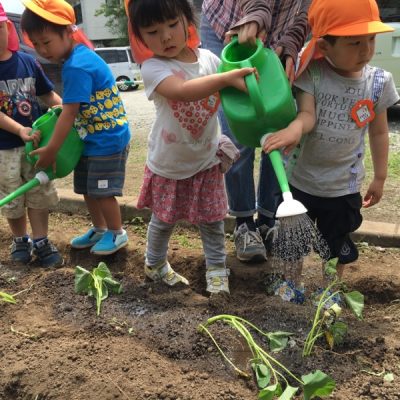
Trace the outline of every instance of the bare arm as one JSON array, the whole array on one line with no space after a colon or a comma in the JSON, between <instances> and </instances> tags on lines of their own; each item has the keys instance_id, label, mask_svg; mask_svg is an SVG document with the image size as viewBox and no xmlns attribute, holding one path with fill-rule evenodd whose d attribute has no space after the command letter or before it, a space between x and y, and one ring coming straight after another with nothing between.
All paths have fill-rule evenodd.
<instances>
[{"instance_id":1,"label":"bare arm","mask_svg":"<svg viewBox=\"0 0 400 400\"><path fill-rule=\"evenodd\" d=\"M383 188L387 175L388 155L389 141L388 132L387 113L386 110L380 114L375 116L374 120L369 124L369 140L374 172L374 177L363 199L363 207L370 207L379 202L383 194Z\"/></svg>"},{"instance_id":2,"label":"bare arm","mask_svg":"<svg viewBox=\"0 0 400 400\"><path fill-rule=\"evenodd\" d=\"M25 132L29 137L28 133L32 130L31 129L30 127L25 127L19 123L15 121L2 112L0 112L0 128L1 128L15 135L20 136L25 142Z\"/></svg>"},{"instance_id":3,"label":"bare arm","mask_svg":"<svg viewBox=\"0 0 400 400\"><path fill-rule=\"evenodd\" d=\"M36 168L46 168L55 163L56 155L72 127L79 110L80 103L72 103L70 104L64 104L62 111L58 119L52 136L50 140L46 146L42 147L31 152L32 155L39 155L39 159L36 164Z\"/></svg>"},{"instance_id":4,"label":"bare arm","mask_svg":"<svg viewBox=\"0 0 400 400\"><path fill-rule=\"evenodd\" d=\"M62 104L62 100L61 98L56 92L52 91L42 96L39 96L42 101L48 106L51 107Z\"/></svg>"},{"instance_id":5,"label":"bare arm","mask_svg":"<svg viewBox=\"0 0 400 400\"><path fill-rule=\"evenodd\" d=\"M315 104L315 100L314 96L301 90L297 95L298 113L296 118L288 126L288 127L268 136L264 142L263 149L266 153L276 149L284 149L284 154L289 154L300 141L303 134L309 133L314 128L316 121Z\"/></svg>"},{"instance_id":6,"label":"bare arm","mask_svg":"<svg viewBox=\"0 0 400 400\"><path fill-rule=\"evenodd\" d=\"M244 81L244 76L256 72L255 68L242 68L223 73L213 74L189 80L185 80L176 76L170 76L163 80L155 89L157 93L170 100L185 101L194 101L203 99L228 86L232 86L242 91L248 92Z\"/></svg>"}]
</instances>

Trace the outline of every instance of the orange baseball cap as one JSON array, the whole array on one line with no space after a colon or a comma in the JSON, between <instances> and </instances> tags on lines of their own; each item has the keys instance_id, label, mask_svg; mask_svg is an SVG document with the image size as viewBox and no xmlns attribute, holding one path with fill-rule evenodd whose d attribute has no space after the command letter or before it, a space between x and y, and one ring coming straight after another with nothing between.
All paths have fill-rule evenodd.
<instances>
[{"instance_id":1,"label":"orange baseball cap","mask_svg":"<svg viewBox=\"0 0 400 400\"><path fill-rule=\"evenodd\" d=\"M311 59L323 57L316 48L317 39L326 35L337 36L356 36L389 32L395 30L390 26L381 22L379 12L378 6L375 0L313 0L308 12L308 20L312 33L312 38L301 55L299 67L297 73L297 77L304 71Z\"/></svg>"}]
</instances>

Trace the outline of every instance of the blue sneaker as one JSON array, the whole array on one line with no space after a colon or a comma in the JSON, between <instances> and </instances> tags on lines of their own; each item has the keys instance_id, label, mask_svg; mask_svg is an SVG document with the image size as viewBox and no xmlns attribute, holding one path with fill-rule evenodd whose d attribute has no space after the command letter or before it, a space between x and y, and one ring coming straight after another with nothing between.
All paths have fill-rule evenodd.
<instances>
[{"instance_id":1,"label":"blue sneaker","mask_svg":"<svg viewBox=\"0 0 400 400\"><path fill-rule=\"evenodd\" d=\"M11 259L15 262L26 264L31 260L32 246L32 240L28 237L17 237L13 239L11 247Z\"/></svg>"},{"instance_id":2,"label":"blue sneaker","mask_svg":"<svg viewBox=\"0 0 400 400\"><path fill-rule=\"evenodd\" d=\"M70 243L72 248L81 249L92 247L94 245L102 238L105 232L97 232L92 228L90 228L86 233L80 236L73 238Z\"/></svg>"},{"instance_id":3,"label":"blue sneaker","mask_svg":"<svg viewBox=\"0 0 400 400\"><path fill-rule=\"evenodd\" d=\"M46 238L34 244L33 249L33 253L39 261L42 267L54 267L63 265L64 261L62 257L55 246Z\"/></svg>"},{"instance_id":4,"label":"blue sneaker","mask_svg":"<svg viewBox=\"0 0 400 400\"><path fill-rule=\"evenodd\" d=\"M107 255L112 254L116 252L121 248L128 244L128 238L127 234L124 229L121 234L116 235L110 231L105 232L100 240L91 248L90 252L94 254L101 255Z\"/></svg>"}]
</instances>

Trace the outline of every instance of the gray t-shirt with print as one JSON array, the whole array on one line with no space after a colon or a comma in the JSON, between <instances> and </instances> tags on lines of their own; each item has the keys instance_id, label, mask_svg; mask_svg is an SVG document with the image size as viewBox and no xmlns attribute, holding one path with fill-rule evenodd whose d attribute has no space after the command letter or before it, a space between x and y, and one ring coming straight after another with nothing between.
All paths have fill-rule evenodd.
<instances>
[{"instance_id":1,"label":"gray t-shirt with print","mask_svg":"<svg viewBox=\"0 0 400 400\"><path fill-rule=\"evenodd\" d=\"M322 197L337 197L359 192L365 174L363 162L365 146L364 136L368 129L368 124L360 129L350 115L353 107L359 100L370 99L374 101L374 112L378 115L399 100L391 74L387 72L368 65L364 67L361 78L346 78L333 71L325 59L314 60L295 83L295 87L315 96L317 124L309 134L304 135L301 148L290 178L290 183L295 187L309 194Z\"/></svg>"}]
</instances>

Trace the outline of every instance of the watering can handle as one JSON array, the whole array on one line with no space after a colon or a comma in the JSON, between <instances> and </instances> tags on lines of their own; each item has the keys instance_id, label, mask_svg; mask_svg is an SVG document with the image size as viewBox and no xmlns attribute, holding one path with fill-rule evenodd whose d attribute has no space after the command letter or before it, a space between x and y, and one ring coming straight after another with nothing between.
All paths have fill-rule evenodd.
<instances>
[{"instance_id":1,"label":"watering can handle","mask_svg":"<svg viewBox=\"0 0 400 400\"><path fill-rule=\"evenodd\" d=\"M28 161L32 164L33 164L37 161L37 157L33 156L30 156L30 152L34 150L32 141L25 143L25 147L26 157ZM62 110L62 106L54 106L47 111L47 114L50 116L56 115L57 117L61 114ZM31 134L37 129L34 122L33 122Z\"/></svg>"},{"instance_id":2,"label":"watering can handle","mask_svg":"<svg viewBox=\"0 0 400 400\"><path fill-rule=\"evenodd\" d=\"M256 73L252 73L244 77L248 92L252 104L258 117L263 117L266 113L262 95L256 78ZM240 64L242 68L248 67L253 69L253 65L247 60L243 60Z\"/></svg>"}]
</instances>

